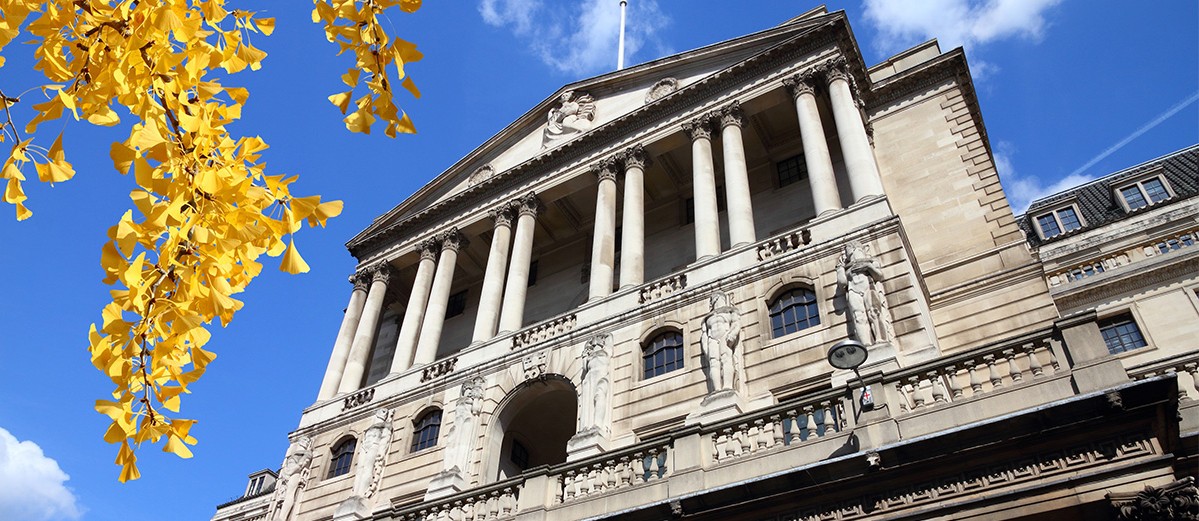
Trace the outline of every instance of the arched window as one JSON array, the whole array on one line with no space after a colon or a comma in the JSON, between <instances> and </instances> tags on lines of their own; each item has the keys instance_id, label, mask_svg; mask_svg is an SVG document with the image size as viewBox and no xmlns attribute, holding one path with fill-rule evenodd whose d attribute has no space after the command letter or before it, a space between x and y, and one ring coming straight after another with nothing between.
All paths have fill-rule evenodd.
<instances>
[{"instance_id":1,"label":"arched window","mask_svg":"<svg viewBox=\"0 0 1199 521\"><path fill-rule=\"evenodd\" d=\"M786 291L770 303L769 311L772 329L772 337L777 338L819 324L819 313L816 296L812 290L800 287Z\"/></svg>"},{"instance_id":2,"label":"arched window","mask_svg":"<svg viewBox=\"0 0 1199 521\"><path fill-rule=\"evenodd\" d=\"M667 331L654 336L643 348L644 380L682 368L684 359L683 344L683 337L681 333L676 331Z\"/></svg>"},{"instance_id":3,"label":"arched window","mask_svg":"<svg viewBox=\"0 0 1199 521\"><path fill-rule=\"evenodd\" d=\"M356 439L351 437L343 440L333 447L332 452L332 460L327 478L330 478L347 474L350 469L356 445Z\"/></svg>"},{"instance_id":4,"label":"arched window","mask_svg":"<svg viewBox=\"0 0 1199 521\"><path fill-rule=\"evenodd\" d=\"M414 426L414 433L411 448L411 452L416 452L431 447L436 446L439 435L442 413L441 409L435 409L428 412L419 419Z\"/></svg>"}]
</instances>

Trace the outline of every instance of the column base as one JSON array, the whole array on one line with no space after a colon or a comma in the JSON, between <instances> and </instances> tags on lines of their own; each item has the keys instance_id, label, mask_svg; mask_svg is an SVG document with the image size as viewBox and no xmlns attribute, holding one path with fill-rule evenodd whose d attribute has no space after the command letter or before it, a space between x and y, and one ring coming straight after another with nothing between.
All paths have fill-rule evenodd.
<instances>
[{"instance_id":1,"label":"column base","mask_svg":"<svg viewBox=\"0 0 1199 521\"><path fill-rule=\"evenodd\" d=\"M430 482L425 495L424 500L429 501L447 497L467 489L468 484L461 470L456 467L452 469L438 473Z\"/></svg>"},{"instance_id":2,"label":"column base","mask_svg":"<svg viewBox=\"0 0 1199 521\"><path fill-rule=\"evenodd\" d=\"M371 510L368 498L357 496L353 496L338 504L332 518L332 521L360 521L371 517Z\"/></svg>"},{"instance_id":3,"label":"column base","mask_svg":"<svg viewBox=\"0 0 1199 521\"><path fill-rule=\"evenodd\" d=\"M566 461L577 461L601 454L608 449L608 433L598 428L591 428L570 437L570 441L566 441Z\"/></svg>"},{"instance_id":4,"label":"column base","mask_svg":"<svg viewBox=\"0 0 1199 521\"><path fill-rule=\"evenodd\" d=\"M685 420L685 425L711 424L729 418L739 415L746 409L744 401L736 392L730 389L711 392L701 402L698 410L688 415Z\"/></svg>"}]
</instances>

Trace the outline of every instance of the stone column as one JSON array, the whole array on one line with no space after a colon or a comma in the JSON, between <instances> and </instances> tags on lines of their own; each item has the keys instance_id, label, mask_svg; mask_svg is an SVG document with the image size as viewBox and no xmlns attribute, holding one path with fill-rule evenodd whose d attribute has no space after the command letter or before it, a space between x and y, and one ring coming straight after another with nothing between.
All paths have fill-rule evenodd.
<instances>
[{"instance_id":1,"label":"stone column","mask_svg":"<svg viewBox=\"0 0 1199 521\"><path fill-rule=\"evenodd\" d=\"M843 62L834 64L826 70L826 77L834 120L848 174L852 196L856 203L869 196L882 196L883 191L879 172L864 124L856 103L848 72Z\"/></svg>"},{"instance_id":2,"label":"stone column","mask_svg":"<svg viewBox=\"0 0 1199 521\"><path fill-rule=\"evenodd\" d=\"M511 205L505 205L489 213L494 223L494 230L486 268L472 342L483 342L495 337L503 294L504 279L508 261L511 238L511 221L515 212Z\"/></svg>"},{"instance_id":3,"label":"stone column","mask_svg":"<svg viewBox=\"0 0 1199 521\"><path fill-rule=\"evenodd\" d=\"M711 143L711 127L709 115L704 115L683 124L683 128L692 141L693 183L693 208L697 259L720 254L720 236L717 200Z\"/></svg>"},{"instance_id":4,"label":"stone column","mask_svg":"<svg viewBox=\"0 0 1199 521\"><path fill-rule=\"evenodd\" d=\"M361 317L367 294L368 281L360 274L355 274L350 279L353 285L353 290L343 318L325 374L318 395L318 401L322 401L333 397L337 392L349 355L355 333Z\"/></svg>"},{"instance_id":5,"label":"stone column","mask_svg":"<svg viewBox=\"0 0 1199 521\"><path fill-rule=\"evenodd\" d=\"M499 328L501 332L509 332L519 330L523 324L523 316L527 291L530 262L537 214L543 207L535 195L531 192L516 202L518 215L511 261L503 297Z\"/></svg>"},{"instance_id":6,"label":"stone column","mask_svg":"<svg viewBox=\"0 0 1199 521\"><path fill-rule=\"evenodd\" d=\"M391 273L390 268L385 265L374 269L370 276L371 282L360 321L354 335L348 358L338 389L338 393L349 393L359 389L370 355L379 318L383 307L383 303Z\"/></svg>"},{"instance_id":7,"label":"stone column","mask_svg":"<svg viewBox=\"0 0 1199 521\"><path fill-rule=\"evenodd\" d=\"M644 170L652 164L642 145L635 145L625 151L623 155L625 184L624 189L622 231L622 244L620 278L620 287L638 286L644 282Z\"/></svg>"},{"instance_id":8,"label":"stone column","mask_svg":"<svg viewBox=\"0 0 1199 521\"><path fill-rule=\"evenodd\" d=\"M616 181L617 170L620 166L614 158L608 158L591 167L592 173L598 177L598 184L590 274L589 299L598 299L610 295L613 281L615 253Z\"/></svg>"},{"instance_id":9,"label":"stone column","mask_svg":"<svg viewBox=\"0 0 1199 521\"><path fill-rule=\"evenodd\" d=\"M734 246L756 242L756 235L742 134L743 114L738 101L722 108L719 113L724 166L724 173L730 242Z\"/></svg>"},{"instance_id":10,"label":"stone column","mask_svg":"<svg viewBox=\"0 0 1199 521\"><path fill-rule=\"evenodd\" d=\"M417 247L420 259L416 276L409 297L398 335L396 347L394 351L390 373L400 373L410 368L415 354L416 346L424 317L436 265L436 259L440 245L430 238Z\"/></svg>"},{"instance_id":11,"label":"stone column","mask_svg":"<svg viewBox=\"0 0 1199 521\"><path fill-rule=\"evenodd\" d=\"M444 324L446 310L451 289L458 251L470 243L456 228L452 229L438 236L441 246L441 254L438 260L426 310L419 336L413 365L427 365L435 360Z\"/></svg>"},{"instance_id":12,"label":"stone column","mask_svg":"<svg viewBox=\"0 0 1199 521\"><path fill-rule=\"evenodd\" d=\"M833 173L833 161L828 152L828 142L824 137L824 125L820 123L820 111L816 106L816 87L810 72L785 79L783 83L795 99L795 112L799 114L799 136L803 143L803 152L804 162L808 168L808 183L812 190L812 201L816 208L816 216L841 209L841 193L837 191L837 178Z\"/></svg>"}]
</instances>

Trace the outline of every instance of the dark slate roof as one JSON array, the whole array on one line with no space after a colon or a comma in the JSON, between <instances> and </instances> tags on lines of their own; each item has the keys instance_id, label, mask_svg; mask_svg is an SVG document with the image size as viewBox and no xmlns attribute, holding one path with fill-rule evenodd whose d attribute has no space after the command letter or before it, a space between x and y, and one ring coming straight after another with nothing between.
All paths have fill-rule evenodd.
<instances>
[{"instance_id":1,"label":"dark slate roof","mask_svg":"<svg viewBox=\"0 0 1199 521\"><path fill-rule=\"evenodd\" d=\"M1199 144L1109 175L1082 185L1033 201L1025 214L1017 217L1017 221L1033 246L1049 243L1128 218L1149 209L1176 204L1199 194ZM1173 190L1175 197L1157 204L1130 212L1126 212L1114 193L1113 187L1126 181L1158 170ZM1085 224L1083 228L1042 240L1035 231L1032 222L1033 218L1064 205L1070 202L1076 202Z\"/></svg>"}]
</instances>

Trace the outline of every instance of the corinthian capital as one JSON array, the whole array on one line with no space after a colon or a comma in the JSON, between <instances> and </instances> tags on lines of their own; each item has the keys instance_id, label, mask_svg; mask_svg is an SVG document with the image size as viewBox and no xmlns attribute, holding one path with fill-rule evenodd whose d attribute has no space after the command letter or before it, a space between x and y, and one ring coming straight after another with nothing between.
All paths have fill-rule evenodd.
<instances>
[{"instance_id":1,"label":"corinthian capital","mask_svg":"<svg viewBox=\"0 0 1199 521\"><path fill-rule=\"evenodd\" d=\"M720 120L721 128L733 125L740 127L743 125L744 113L740 106L739 101L735 101L723 107L717 112Z\"/></svg>"},{"instance_id":2,"label":"corinthian capital","mask_svg":"<svg viewBox=\"0 0 1199 521\"><path fill-rule=\"evenodd\" d=\"M590 171L601 181L608 180L615 181L620 166L614 157L610 157L601 160L590 167Z\"/></svg>"},{"instance_id":3,"label":"corinthian capital","mask_svg":"<svg viewBox=\"0 0 1199 521\"><path fill-rule=\"evenodd\" d=\"M418 244L416 248L422 260L426 259L435 261L437 257L440 247L439 243L436 237L425 240Z\"/></svg>"},{"instance_id":4,"label":"corinthian capital","mask_svg":"<svg viewBox=\"0 0 1199 521\"><path fill-rule=\"evenodd\" d=\"M529 192L511 203L516 211L518 215L528 215L535 216L543 210L544 206L533 192Z\"/></svg>"},{"instance_id":5,"label":"corinthian capital","mask_svg":"<svg viewBox=\"0 0 1199 521\"><path fill-rule=\"evenodd\" d=\"M386 264L381 264L374 267L369 271L371 283L380 282L384 284L388 284L392 273L391 267Z\"/></svg>"},{"instance_id":6,"label":"corinthian capital","mask_svg":"<svg viewBox=\"0 0 1199 521\"><path fill-rule=\"evenodd\" d=\"M442 250L452 250L456 252L469 245L469 241L455 226L449 230L437 236L442 246Z\"/></svg>"},{"instance_id":7,"label":"corinthian capital","mask_svg":"<svg viewBox=\"0 0 1199 521\"><path fill-rule=\"evenodd\" d=\"M370 278L366 272L356 272L355 274L350 276L349 281L353 286L353 291L366 291L370 282Z\"/></svg>"},{"instance_id":8,"label":"corinthian capital","mask_svg":"<svg viewBox=\"0 0 1199 521\"><path fill-rule=\"evenodd\" d=\"M641 144L637 144L628 148L623 152L621 157L626 168L639 168L643 170L652 164L652 160Z\"/></svg>"},{"instance_id":9,"label":"corinthian capital","mask_svg":"<svg viewBox=\"0 0 1199 521\"><path fill-rule=\"evenodd\" d=\"M511 226L511 223L516 213L515 204L511 203L506 203L488 212L489 217L493 220L495 227L506 226Z\"/></svg>"},{"instance_id":10,"label":"corinthian capital","mask_svg":"<svg viewBox=\"0 0 1199 521\"><path fill-rule=\"evenodd\" d=\"M783 80L784 85L794 98L798 98L802 95L806 94L811 95L815 95L815 82L812 80L814 75L812 71L805 71Z\"/></svg>"},{"instance_id":11,"label":"corinthian capital","mask_svg":"<svg viewBox=\"0 0 1199 521\"><path fill-rule=\"evenodd\" d=\"M711 114L704 114L682 124L683 129L693 141L700 139L710 139L711 135Z\"/></svg>"},{"instance_id":12,"label":"corinthian capital","mask_svg":"<svg viewBox=\"0 0 1199 521\"><path fill-rule=\"evenodd\" d=\"M830 84L837 80L845 80L848 84L851 80L848 71L846 59L839 56L824 63L821 67L825 77L826 82Z\"/></svg>"}]
</instances>

